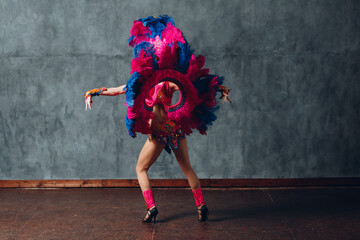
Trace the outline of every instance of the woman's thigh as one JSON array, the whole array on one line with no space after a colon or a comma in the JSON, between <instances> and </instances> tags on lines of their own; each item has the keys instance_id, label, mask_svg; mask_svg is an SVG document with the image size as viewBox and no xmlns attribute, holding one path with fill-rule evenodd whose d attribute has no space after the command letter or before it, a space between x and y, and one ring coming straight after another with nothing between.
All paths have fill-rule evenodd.
<instances>
[{"instance_id":1,"label":"woman's thigh","mask_svg":"<svg viewBox=\"0 0 360 240\"><path fill-rule=\"evenodd\" d=\"M173 148L173 151L180 166L184 173L192 169L190 162L189 157L188 151L186 138L184 137L185 138L180 138L178 148L176 149Z\"/></svg>"},{"instance_id":2,"label":"woman's thigh","mask_svg":"<svg viewBox=\"0 0 360 240\"><path fill-rule=\"evenodd\" d=\"M164 147L164 144L161 143L156 141L149 141L149 139L147 139L139 155L136 168L137 171L148 170L151 166L157 159Z\"/></svg>"}]
</instances>

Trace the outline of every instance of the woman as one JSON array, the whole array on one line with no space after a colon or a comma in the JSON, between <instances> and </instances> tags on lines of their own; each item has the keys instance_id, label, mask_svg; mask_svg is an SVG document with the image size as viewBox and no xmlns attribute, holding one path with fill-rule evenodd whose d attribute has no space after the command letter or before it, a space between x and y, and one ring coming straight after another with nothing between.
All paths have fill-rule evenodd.
<instances>
[{"instance_id":1,"label":"woman","mask_svg":"<svg viewBox=\"0 0 360 240\"><path fill-rule=\"evenodd\" d=\"M126 95L126 104L128 107L126 121L130 136L136 137L136 132L150 134L141 151L137 162L136 171L138 179L147 207L147 213L142 222L151 222L153 218L155 223L158 212L155 203L147 172L158 157L163 149L170 153L172 149L181 168L187 178L193 194L198 211L198 221L206 221L209 213L205 203L199 180L190 164L185 134L189 135L195 127L201 134L206 134L207 126L217 118L214 113L217 108L215 98L216 92L220 92L224 98L223 102L231 101L228 97L229 89L221 85L223 78L215 75L208 75L209 70L202 68L205 60L203 56L195 57L181 31L175 27L173 19L165 15L157 17L142 18L134 22L129 40L129 46L134 47L134 58L131 65L132 69L132 76L125 85L119 87L95 89L86 92L85 96L86 110L91 107L92 97L100 95L114 96L122 94ZM171 100L175 91L180 91L180 99L174 105Z\"/></svg>"}]
</instances>

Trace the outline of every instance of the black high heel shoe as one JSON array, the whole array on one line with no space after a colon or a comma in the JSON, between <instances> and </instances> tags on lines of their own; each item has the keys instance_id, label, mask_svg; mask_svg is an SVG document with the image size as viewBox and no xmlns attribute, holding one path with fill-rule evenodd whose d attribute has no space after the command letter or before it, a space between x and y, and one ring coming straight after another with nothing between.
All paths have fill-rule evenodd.
<instances>
[{"instance_id":1,"label":"black high heel shoe","mask_svg":"<svg viewBox=\"0 0 360 240\"><path fill-rule=\"evenodd\" d=\"M152 221L152 218L154 218L154 224L156 221L156 217L158 213L158 211L156 207L155 207L150 210L148 210L147 214L142 220L142 222L147 223Z\"/></svg>"},{"instance_id":2,"label":"black high heel shoe","mask_svg":"<svg viewBox=\"0 0 360 240\"><path fill-rule=\"evenodd\" d=\"M206 221L208 218L209 212L208 208L204 205L202 205L200 209L198 208L199 217L198 220L201 221Z\"/></svg>"}]
</instances>

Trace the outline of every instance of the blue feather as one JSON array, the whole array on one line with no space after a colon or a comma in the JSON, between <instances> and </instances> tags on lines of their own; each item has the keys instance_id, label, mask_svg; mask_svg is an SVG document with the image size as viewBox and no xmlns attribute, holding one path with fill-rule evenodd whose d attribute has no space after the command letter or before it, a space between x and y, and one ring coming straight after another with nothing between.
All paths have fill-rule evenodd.
<instances>
[{"instance_id":1,"label":"blue feather","mask_svg":"<svg viewBox=\"0 0 360 240\"><path fill-rule=\"evenodd\" d=\"M134 57L136 58L140 56L139 53L140 55L141 50L144 50L145 52L145 56L153 56L155 53L154 44L152 44L150 43L145 41L138 44L134 47Z\"/></svg>"},{"instance_id":2,"label":"blue feather","mask_svg":"<svg viewBox=\"0 0 360 240\"><path fill-rule=\"evenodd\" d=\"M149 27L151 31L151 35L149 37L154 39L156 36L157 34L161 39L162 33L168 22L171 22L175 27L175 23L174 20L170 17L166 15L160 15L159 17L155 18L152 16L147 17L138 19L138 21L144 22L143 23L143 25Z\"/></svg>"},{"instance_id":3,"label":"blue feather","mask_svg":"<svg viewBox=\"0 0 360 240\"><path fill-rule=\"evenodd\" d=\"M145 41L138 44L134 47L134 58L136 58L140 56L141 50L144 50L145 52L144 57L147 56L151 56L153 61L153 69L156 70L158 69L158 63L155 56L155 51L154 44L152 44L150 43Z\"/></svg>"},{"instance_id":4,"label":"blue feather","mask_svg":"<svg viewBox=\"0 0 360 240\"><path fill-rule=\"evenodd\" d=\"M223 76L219 76L218 79L218 85L222 85L224 80L224 77Z\"/></svg>"},{"instance_id":5,"label":"blue feather","mask_svg":"<svg viewBox=\"0 0 360 240\"><path fill-rule=\"evenodd\" d=\"M188 44L186 40L185 39L185 43L178 42L177 44L179 47L178 65L178 71L183 72L181 73L186 73L186 70L187 72L189 66L189 62L191 58L191 54L195 51L190 49L190 45Z\"/></svg>"},{"instance_id":6,"label":"blue feather","mask_svg":"<svg viewBox=\"0 0 360 240\"><path fill-rule=\"evenodd\" d=\"M198 77L193 84L194 84L194 86L198 91L200 93L204 93L208 91L209 89L209 84L211 80L215 77L217 76L215 75L209 75L203 78L200 78Z\"/></svg>"},{"instance_id":7,"label":"blue feather","mask_svg":"<svg viewBox=\"0 0 360 240\"><path fill-rule=\"evenodd\" d=\"M200 105L196 107L194 112L196 113L197 117L199 117L199 118L201 122L198 128L203 129L205 132L210 124L211 126L212 124L217 118L215 114L215 113L219 108L219 106L211 107L213 108L207 108L209 107L202 105Z\"/></svg>"},{"instance_id":8,"label":"blue feather","mask_svg":"<svg viewBox=\"0 0 360 240\"><path fill-rule=\"evenodd\" d=\"M140 79L141 75L137 72L134 72L128 81L127 80L126 89L127 89L125 93L126 97L126 102L129 107L133 107L134 101L134 100L140 91L142 84L138 79Z\"/></svg>"},{"instance_id":9,"label":"blue feather","mask_svg":"<svg viewBox=\"0 0 360 240\"><path fill-rule=\"evenodd\" d=\"M135 122L135 119L129 119L127 115L126 116L126 126L128 130L130 136L134 138L136 137L136 134L134 130L136 120Z\"/></svg>"},{"instance_id":10,"label":"blue feather","mask_svg":"<svg viewBox=\"0 0 360 240\"><path fill-rule=\"evenodd\" d=\"M130 42L137 36L131 35L128 40L128 44L130 44Z\"/></svg>"}]
</instances>

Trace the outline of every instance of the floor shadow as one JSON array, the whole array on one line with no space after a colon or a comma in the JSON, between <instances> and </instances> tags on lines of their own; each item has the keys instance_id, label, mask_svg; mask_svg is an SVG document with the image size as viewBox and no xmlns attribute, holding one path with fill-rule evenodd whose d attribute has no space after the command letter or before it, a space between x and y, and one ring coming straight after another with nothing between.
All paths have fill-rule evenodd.
<instances>
[{"instance_id":1,"label":"floor shadow","mask_svg":"<svg viewBox=\"0 0 360 240\"><path fill-rule=\"evenodd\" d=\"M316 196L305 199L301 198L288 200L285 198L278 201L268 202L262 205L253 206L250 202L251 206L246 206L247 202L241 203L243 206L234 205L230 206L213 207L209 206L209 222L215 222L252 217L260 217L266 215L284 215L296 217L303 216L310 216L329 217L348 214L354 216L360 215L359 200L359 196L349 195L351 196L333 195L324 195L320 196Z\"/></svg>"},{"instance_id":2,"label":"floor shadow","mask_svg":"<svg viewBox=\"0 0 360 240\"><path fill-rule=\"evenodd\" d=\"M156 221L159 222L167 222L169 221L178 219L183 218L194 215L195 216L196 216L196 212L185 211L185 212L179 210L177 213L170 215L165 216L167 217L162 218L162 217L158 220Z\"/></svg>"}]
</instances>

